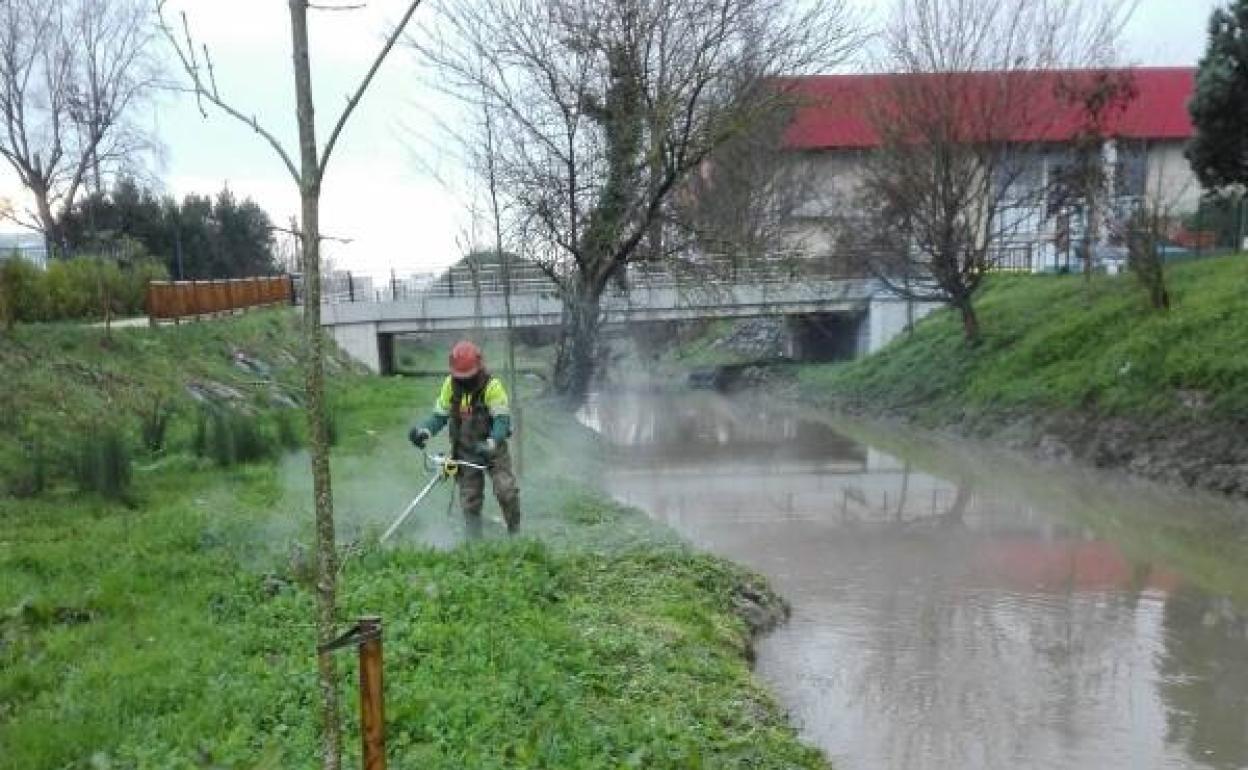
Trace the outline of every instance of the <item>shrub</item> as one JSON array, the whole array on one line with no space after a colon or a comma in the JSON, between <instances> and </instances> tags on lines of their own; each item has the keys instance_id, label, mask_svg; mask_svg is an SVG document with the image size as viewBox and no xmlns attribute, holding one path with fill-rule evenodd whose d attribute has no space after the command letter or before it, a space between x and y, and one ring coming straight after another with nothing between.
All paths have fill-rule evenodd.
<instances>
[{"instance_id":1,"label":"shrub","mask_svg":"<svg viewBox=\"0 0 1248 770\"><path fill-rule=\"evenodd\" d=\"M212 412L211 418L208 422L208 455L221 467L227 467L235 463L234 445L230 421L224 409L217 409Z\"/></svg>"},{"instance_id":2,"label":"shrub","mask_svg":"<svg viewBox=\"0 0 1248 770\"><path fill-rule=\"evenodd\" d=\"M98 493L108 498L128 502L131 477L131 461L129 449L120 431L112 426L101 430L94 430L81 437L76 473L78 486L81 491Z\"/></svg>"},{"instance_id":3,"label":"shrub","mask_svg":"<svg viewBox=\"0 0 1248 770\"><path fill-rule=\"evenodd\" d=\"M264 430L260 421L253 417L233 412L228 421L233 444L233 457L235 463L250 463L270 458L276 454L273 438Z\"/></svg>"},{"instance_id":4,"label":"shrub","mask_svg":"<svg viewBox=\"0 0 1248 770\"><path fill-rule=\"evenodd\" d=\"M291 409L280 409L274 415L277 443L283 449L289 451L298 449L303 446L303 441L298 428L296 411Z\"/></svg>"},{"instance_id":5,"label":"shrub","mask_svg":"<svg viewBox=\"0 0 1248 770\"><path fill-rule=\"evenodd\" d=\"M28 442L22 441L19 454L0 453L0 466L6 470L0 486L0 492L20 498L38 497L47 487L50 460L39 437Z\"/></svg>"},{"instance_id":6,"label":"shrub","mask_svg":"<svg viewBox=\"0 0 1248 770\"><path fill-rule=\"evenodd\" d=\"M0 263L0 322L7 328L11 328L16 321L30 321L43 320L47 305L47 288L44 281L44 274L37 266L16 254L13 254Z\"/></svg>"},{"instance_id":7,"label":"shrub","mask_svg":"<svg viewBox=\"0 0 1248 770\"><path fill-rule=\"evenodd\" d=\"M277 454L279 440L264 428L262 421L257 418L223 407L204 409L200 411L193 437L193 448L197 456L210 458L221 468L269 459Z\"/></svg>"},{"instance_id":8,"label":"shrub","mask_svg":"<svg viewBox=\"0 0 1248 770\"><path fill-rule=\"evenodd\" d=\"M194 455L201 458L206 457L208 453L208 426L209 414L206 408L201 407L196 413L196 419L192 435L191 448Z\"/></svg>"},{"instance_id":9,"label":"shrub","mask_svg":"<svg viewBox=\"0 0 1248 770\"><path fill-rule=\"evenodd\" d=\"M167 270L159 263L148 258L121 263L109 259L86 257L52 261L45 271L18 257L5 260L0 269L0 319L11 325L15 320L24 322L102 318L108 313L119 315L137 315L143 313L146 288L149 281L167 278Z\"/></svg>"},{"instance_id":10,"label":"shrub","mask_svg":"<svg viewBox=\"0 0 1248 770\"><path fill-rule=\"evenodd\" d=\"M153 454L163 451L165 447L167 430L173 411L166 403L162 396L157 395L149 408L140 408L141 432L142 443L145 449Z\"/></svg>"}]
</instances>

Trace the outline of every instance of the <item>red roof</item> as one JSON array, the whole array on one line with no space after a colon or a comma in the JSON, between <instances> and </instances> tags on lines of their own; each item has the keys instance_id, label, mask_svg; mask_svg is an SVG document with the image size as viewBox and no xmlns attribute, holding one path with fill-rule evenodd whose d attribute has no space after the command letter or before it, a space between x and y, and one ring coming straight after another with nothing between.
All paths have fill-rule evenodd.
<instances>
[{"instance_id":1,"label":"red roof","mask_svg":"<svg viewBox=\"0 0 1248 770\"><path fill-rule=\"evenodd\" d=\"M988 94L1003 76L999 73L977 72L945 76L888 74L811 76L788 81L803 102L785 136L786 147L799 150L868 149L880 146L880 139L870 117L870 106L900 89L941 76L941 89L955 88L965 95ZM1130 102L1111 116L1106 134L1123 138L1157 140L1186 140L1195 133L1186 107L1194 90L1195 68L1134 68L1113 73L1129 75L1136 91ZM1025 73L1036 80L1027 83L1029 113L1047 116L1042 120L1019 121L1014 140L1020 142L1062 142L1071 140L1082 125L1078 107L1061 95L1060 83L1088 82L1099 73L1091 70L1036 73ZM1024 77L1024 73L1010 73L1003 77Z\"/></svg>"}]
</instances>

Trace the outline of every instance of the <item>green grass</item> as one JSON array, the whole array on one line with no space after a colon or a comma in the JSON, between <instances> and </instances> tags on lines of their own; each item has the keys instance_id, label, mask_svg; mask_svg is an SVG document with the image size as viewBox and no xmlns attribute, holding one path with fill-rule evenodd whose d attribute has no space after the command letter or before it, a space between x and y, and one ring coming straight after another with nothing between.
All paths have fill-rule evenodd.
<instances>
[{"instance_id":1,"label":"green grass","mask_svg":"<svg viewBox=\"0 0 1248 770\"><path fill-rule=\"evenodd\" d=\"M415 337L401 337L396 340L396 363L399 371L421 374L445 372L448 364L449 349L460 339L468 339L481 346L487 365L491 371L500 375L505 372L507 362L505 333L482 331L460 335L438 334ZM516 349L516 365L518 370L547 372L553 364L554 346L535 346L517 342Z\"/></svg>"},{"instance_id":2,"label":"green grass","mask_svg":"<svg viewBox=\"0 0 1248 770\"><path fill-rule=\"evenodd\" d=\"M446 489L417 514L396 547L380 550L369 544L422 482L416 454L405 442L406 426L428 405L434 380L344 378L335 383L340 440L335 452L335 487L344 555L340 616L344 627L360 613L384 617L390 766L432 768L825 767L817 752L800 744L771 699L753 682L744 653L750 633L736 611L743 592L774 598L757 577L720 560L694 553L639 512L611 504L594 489L594 441L569 416L528 393L524 488L525 538L509 540L493 525L485 542L456 545L460 522L446 515ZM135 468L133 508L56 487L33 501L0 498L0 768L303 768L316 766L316 699L309 561L311 521L306 458L297 453L282 460L220 469L179 450ZM348 766L355 765L354 666L350 652L342 654L341 687L346 696ZM442 534L446 549L421 544ZM216 366L183 358L184 368Z\"/></svg>"},{"instance_id":3,"label":"green grass","mask_svg":"<svg viewBox=\"0 0 1248 770\"><path fill-rule=\"evenodd\" d=\"M731 335L737 324L729 320L715 320L707 323L700 328L695 326L696 332L688 339L682 341L664 351L658 359L661 364L679 371L701 367L710 367L743 363L747 363L757 358L734 349L730 345L718 344Z\"/></svg>"},{"instance_id":4,"label":"green grass","mask_svg":"<svg viewBox=\"0 0 1248 770\"><path fill-rule=\"evenodd\" d=\"M168 451L189 450L201 405L194 393L227 394L213 403L258 420L266 437L278 433L272 419L284 399L298 397L302 379L299 363L299 332L293 311L269 310L229 319L156 328L116 329L107 338L103 330L70 323L20 325L11 333L0 333L0 473L0 494L17 491L34 472L32 457L43 457L49 487L69 482L84 443L109 430L122 434L139 464L158 461ZM152 452L143 447L144 426L163 413L169 417L165 448ZM354 367L337 354L328 360L330 374L345 374ZM263 371L252 371L235 362L236 353L258 362Z\"/></svg>"},{"instance_id":5,"label":"green grass","mask_svg":"<svg viewBox=\"0 0 1248 770\"><path fill-rule=\"evenodd\" d=\"M1178 391L1198 391L1208 399L1211 417L1243 416L1248 406L1248 258L1241 255L1172 266L1168 273L1173 309L1167 313L1152 311L1132 276L1097 277L1089 290L1080 276L993 277L977 302L983 329L983 342L974 348L963 343L959 322L950 311L941 311L877 355L847 365L799 367L798 379L808 397L867 405L876 410L901 409L921 419L948 421L968 412L1090 409L1105 415L1167 416L1183 410Z\"/></svg>"}]
</instances>

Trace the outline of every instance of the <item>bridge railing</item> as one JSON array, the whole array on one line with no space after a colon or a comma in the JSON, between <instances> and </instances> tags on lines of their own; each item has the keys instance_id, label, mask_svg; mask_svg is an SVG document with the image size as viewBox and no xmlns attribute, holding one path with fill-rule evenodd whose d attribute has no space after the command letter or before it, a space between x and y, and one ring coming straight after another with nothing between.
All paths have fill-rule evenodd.
<instances>
[{"instance_id":1,"label":"bridge railing","mask_svg":"<svg viewBox=\"0 0 1248 770\"><path fill-rule=\"evenodd\" d=\"M621 298L634 292L675 289L690 292L713 292L740 285L771 285L861 278L866 276L849 260L833 256L820 258L756 260L744 264L721 258L659 264L631 263L608 288L607 296ZM419 285L393 278L379 285L367 278L354 277L348 272L322 278L322 296L325 303L388 302L413 301L429 297L482 297L501 296L509 290L513 296L546 296L558 294L559 286L545 270L531 263L521 263L504 270L501 265L459 266L447 270L432 282Z\"/></svg>"}]
</instances>

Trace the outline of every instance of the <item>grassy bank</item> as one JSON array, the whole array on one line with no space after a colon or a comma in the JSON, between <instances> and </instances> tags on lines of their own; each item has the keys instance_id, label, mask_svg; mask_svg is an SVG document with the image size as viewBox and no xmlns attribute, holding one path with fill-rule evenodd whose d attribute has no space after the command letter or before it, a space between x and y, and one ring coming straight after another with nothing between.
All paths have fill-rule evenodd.
<instances>
[{"instance_id":1,"label":"grassy bank","mask_svg":"<svg viewBox=\"0 0 1248 770\"><path fill-rule=\"evenodd\" d=\"M1174 308L1166 314L1149 310L1144 294L1131 276L1097 276L1089 290L1081 276L994 276L977 303L984 331L981 345L964 345L959 322L952 313L942 311L877 355L843 366L802 367L799 378L805 396L859 404L877 410L896 409L935 423L961 418L968 412L1027 410L1089 410L1108 415L1171 417L1199 409L1211 419L1244 416L1248 408L1248 302L1248 257L1236 256L1172 266L1168 273Z\"/></svg>"},{"instance_id":2,"label":"grassy bank","mask_svg":"<svg viewBox=\"0 0 1248 770\"><path fill-rule=\"evenodd\" d=\"M422 335L418 337L401 337L396 340L396 365L399 371L411 374L426 374L446 371L448 350L458 340L467 338L479 345L492 371L500 374L505 371L507 361L505 332L493 331L479 331L465 334L454 333ZM518 340L515 351L517 369L521 371L546 373L553 366L555 349L553 345L537 345Z\"/></svg>"},{"instance_id":3,"label":"grassy bank","mask_svg":"<svg viewBox=\"0 0 1248 770\"><path fill-rule=\"evenodd\" d=\"M9 333L0 333L0 488L0 493L33 496L68 486L93 486L79 471L104 438L116 439L118 457L142 466L184 452L213 456L227 464L241 454L267 455L298 442L302 420L296 409L300 384L298 329L292 310L263 311L228 320L154 328L106 330L68 323L20 325ZM331 375L354 371L344 357L336 356L327 361ZM246 428L248 446L237 446L232 428Z\"/></svg>"},{"instance_id":4,"label":"grassy bank","mask_svg":"<svg viewBox=\"0 0 1248 770\"><path fill-rule=\"evenodd\" d=\"M641 514L606 502L593 488L592 440L567 415L529 400L524 502L526 538L506 540L495 525L484 542L456 545L459 527L443 489L415 518L398 547L381 551L368 543L421 484L415 454L404 442L405 425L429 402L432 381L339 378L335 481L344 554L341 622L372 612L385 618L389 756L394 767L464 768L735 767L766 768L823 767L817 752L801 746L773 703L752 680L745 654L750 632L741 616L743 606L779 604L757 578L724 562L691 552ZM131 506L54 485L37 498L0 500L0 768L299 768L316 766L309 498L302 456L220 467L173 443L157 462L137 465ZM124 350L189 350L204 337L228 353L240 343L232 329L204 327L141 333ZM183 352L168 368L223 382L233 368ZM27 417L58 428L55 398L27 398ZM341 676L350 720L353 679L349 653ZM67 328L55 330L69 349L95 350ZM138 386L153 361L135 361L123 368ZM107 405L111 396L75 384L76 397ZM454 547L436 550L421 543L439 539Z\"/></svg>"},{"instance_id":5,"label":"grassy bank","mask_svg":"<svg viewBox=\"0 0 1248 770\"><path fill-rule=\"evenodd\" d=\"M976 304L984 327L981 343L969 347L952 312L939 312L878 354L844 365L796 367L798 390L803 400L852 412L895 417L1000 443L1050 459L1121 470L1169 484L1203 488L1234 496L1248 495L1248 331L1248 257L1241 255L1171 266L1167 274L1174 307L1168 313L1151 310L1133 276L1097 276L1089 288L1080 276L994 276Z\"/></svg>"}]
</instances>

